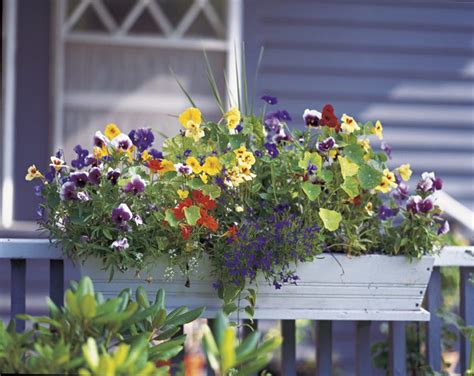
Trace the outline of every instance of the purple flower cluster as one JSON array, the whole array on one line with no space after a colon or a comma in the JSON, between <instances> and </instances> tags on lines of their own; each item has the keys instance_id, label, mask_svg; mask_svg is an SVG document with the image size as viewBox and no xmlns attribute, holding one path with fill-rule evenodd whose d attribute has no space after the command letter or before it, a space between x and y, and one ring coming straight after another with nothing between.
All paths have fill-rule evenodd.
<instances>
[{"instance_id":1,"label":"purple flower cluster","mask_svg":"<svg viewBox=\"0 0 474 376\"><path fill-rule=\"evenodd\" d=\"M81 145L77 145L73 148L77 155L77 158L71 161L71 166L77 169L80 169L86 166L89 161L90 163L90 159L87 158L89 154L88 150L82 148Z\"/></svg>"},{"instance_id":2,"label":"purple flower cluster","mask_svg":"<svg viewBox=\"0 0 474 376\"><path fill-rule=\"evenodd\" d=\"M139 152L142 152L149 148L153 143L155 139L155 138L150 128L139 128L141 129L131 131L128 136L132 141L133 145L135 145Z\"/></svg>"},{"instance_id":3,"label":"purple flower cluster","mask_svg":"<svg viewBox=\"0 0 474 376\"><path fill-rule=\"evenodd\" d=\"M406 208L407 210L412 212L413 213L426 213L430 212L433 208L434 206L433 201L431 197L428 197L424 199L420 196L419 195L415 195L410 197L407 202Z\"/></svg>"},{"instance_id":4,"label":"purple flower cluster","mask_svg":"<svg viewBox=\"0 0 474 376\"><path fill-rule=\"evenodd\" d=\"M319 227L315 225L305 226L301 217L290 213L286 207L282 206L275 208L275 214L267 219L249 219L238 231L235 239L229 239L229 250L224 253L224 268L223 273L233 282L238 284L247 279L253 282L259 272L263 272L265 276L276 288L280 288L282 284L295 283L299 279L289 268L290 262L303 261L313 254L319 231ZM292 250L288 256L288 249Z\"/></svg>"},{"instance_id":5,"label":"purple flower cluster","mask_svg":"<svg viewBox=\"0 0 474 376\"><path fill-rule=\"evenodd\" d=\"M269 95L265 95L260 98L265 102L270 105L274 105L278 103L278 102L277 98Z\"/></svg>"}]
</instances>

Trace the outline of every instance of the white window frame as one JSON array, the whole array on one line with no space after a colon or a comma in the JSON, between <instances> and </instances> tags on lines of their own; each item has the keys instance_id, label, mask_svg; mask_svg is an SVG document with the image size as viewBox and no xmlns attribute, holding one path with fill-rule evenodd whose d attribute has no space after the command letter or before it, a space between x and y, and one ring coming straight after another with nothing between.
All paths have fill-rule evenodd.
<instances>
[{"instance_id":1,"label":"white window frame","mask_svg":"<svg viewBox=\"0 0 474 376\"><path fill-rule=\"evenodd\" d=\"M190 50L222 51L227 53L226 69L228 73L228 83L230 94L227 101L236 96L238 86L235 71L241 71L242 20L243 0L222 0L227 2L226 29L207 0L195 0L174 30L154 0L138 0L121 25L117 24L106 8L101 0L82 0L66 21L67 0L56 0L54 8L54 27L53 56L54 60L53 89L54 106L53 113L53 150L58 150L64 143L64 131L63 127L65 103L64 99L65 59L64 52L66 43L75 44L137 46L155 48L172 48ZM163 30L165 36L140 36L127 34L129 30L138 18L146 6L151 15ZM189 38L184 35L201 9L216 32L227 35L223 38ZM106 28L108 33L71 31L75 23L79 20L85 9L89 6L93 7L96 14Z\"/></svg>"}]
</instances>

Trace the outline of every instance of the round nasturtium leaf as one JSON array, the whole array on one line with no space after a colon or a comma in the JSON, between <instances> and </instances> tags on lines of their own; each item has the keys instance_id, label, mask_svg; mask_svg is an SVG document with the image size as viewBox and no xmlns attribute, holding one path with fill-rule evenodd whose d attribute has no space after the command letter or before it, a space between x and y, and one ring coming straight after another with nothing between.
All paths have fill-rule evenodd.
<instances>
[{"instance_id":1,"label":"round nasturtium leaf","mask_svg":"<svg viewBox=\"0 0 474 376\"><path fill-rule=\"evenodd\" d=\"M342 219L342 217L340 213L339 212L323 208L320 208L319 213L319 215L323 222L325 228L329 230L329 231L333 231L337 230Z\"/></svg>"},{"instance_id":2,"label":"round nasturtium leaf","mask_svg":"<svg viewBox=\"0 0 474 376\"><path fill-rule=\"evenodd\" d=\"M341 157L338 157L339 164L340 162L341 173L344 179L348 177L353 176L358 173L359 167L359 166L345 158L340 156Z\"/></svg>"}]
</instances>

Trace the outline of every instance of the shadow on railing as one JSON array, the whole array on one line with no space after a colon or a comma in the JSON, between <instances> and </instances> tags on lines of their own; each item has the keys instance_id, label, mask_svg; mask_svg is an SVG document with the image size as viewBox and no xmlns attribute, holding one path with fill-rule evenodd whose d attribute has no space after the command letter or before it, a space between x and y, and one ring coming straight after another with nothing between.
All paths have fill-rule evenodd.
<instances>
[{"instance_id":1,"label":"shadow on railing","mask_svg":"<svg viewBox=\"0 0 474 376\"><path fill-rule=\"evenodd\" d=\"M427 291L427 308L431 313L431 318L427 325L426 354L429 365L436 371L441 370L441 356L442 320L435 314L442 305L441 288L441 273L440 268L453 266L460 268L460 314L467 325L474 325L474 285L468 281L474 274L474 247L447 247L436 257L434 270ZM59 249L52 248L46 239L0 239L0 259L9 259L11 270L10 299L11 303L10 317L14 318L17 314L26 313L26 277L28 260L40 259L49 260L49 295L56 304L62 304L65 283L64 259ZM389 325L390 329L389 342L389 366L391 375L406 375L406 340L405 321L391 321ZM316 363L318 375L331 375L333 365L332 358L333 346L332 326L334 321L320 320L317 323ZM372 374L370 329L372 321L356 321L356 358L354 374L364 376ZM286 376L296 375L296 355L295 320L281 320L281 329L284 340L281 351L282 356L281 373ZM465 374L468 364L469 344L467 340L461 339L460 347L461 359L461 374ZM18 320L17 330L24 330L24 322ZM374 321L388 321L381 315L380 319L374 319ZM345 320L354 321L350 316Z\"/></svg>"}]
</instances>

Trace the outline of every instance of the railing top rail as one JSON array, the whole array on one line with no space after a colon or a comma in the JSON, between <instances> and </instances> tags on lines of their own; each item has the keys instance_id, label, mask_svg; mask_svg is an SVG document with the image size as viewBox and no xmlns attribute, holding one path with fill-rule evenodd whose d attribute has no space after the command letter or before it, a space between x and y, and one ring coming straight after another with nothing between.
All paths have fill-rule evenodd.
<instances>
[{"instance_id":1,"label":"railing top rail","mask_svg":"<svg viewBox=\"0 0 474 376\"><path fill-rule=\"evenodd\" d=\"M56 247L47 239L0 239L0 259L64 259L65 257L61 251L61 249ZM435 266L453 266L474 267L474 246L447 246L439 254L435 256Z\"/></svg>"},{"instance_id":2,"label":"railing top rail","mask_svg":"<svg viewBox=\"0 0 474 376\"><path fill-rule=\"evenodd\" d=\"M10 239L0 239L0 259L64 259L65 257L60 248L55 247L48 239Z\"/></svg>"}]
</instances>

